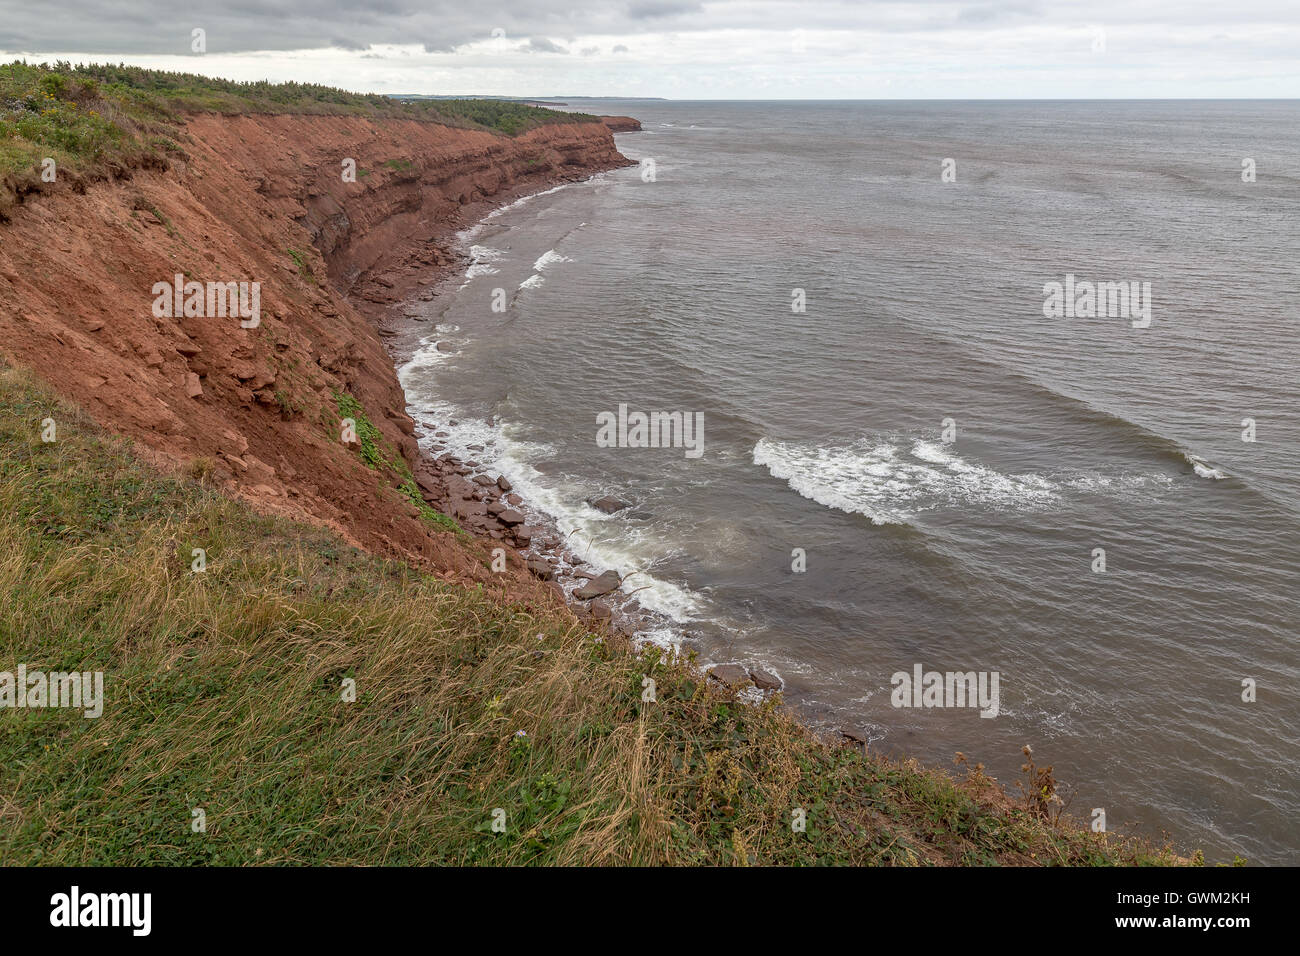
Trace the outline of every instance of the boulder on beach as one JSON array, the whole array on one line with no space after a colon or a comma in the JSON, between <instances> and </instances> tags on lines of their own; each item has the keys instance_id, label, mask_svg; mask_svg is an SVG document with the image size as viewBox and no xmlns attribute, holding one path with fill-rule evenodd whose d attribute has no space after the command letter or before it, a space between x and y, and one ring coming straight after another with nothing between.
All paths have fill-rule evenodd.
<instances>
[{"instance_id":1,"label":"boulder on beach","mask_svg":"<svg viewBox=\"0 0 1300 956\"><path fill-rule=\"evenodd\" d=\"M631 507L633 503L611 496L605 496L594 499L589 499L588 502L593 508L606 514L613 514Z\"/></svg>"},{"instance_id":2,"label":"boulder on beach","mask_svg":"<svg viewBox=\"0 0 1300 956\"><path fill-rule=\"evenodd\" d=\"M750 682L749 671L743 666L739 664L722 664L709 668L708 675L729 687L737 687Z\"/></svg>"},{"instance_id":3,"label":"boulder on beach","mask_svg":"<svg viewBox=\"0 0 1300 956\"><path fill-rule=\"evenodd\" d=\"M554 579L554 570L546 560L537 557L527 558L526 565L527 570L543 581L550 581Z\"/></svg>"},{"instance_id":4,"label":"boulder on beach","mask_svg":"<svg viewBox=\"0 0 1300 956\"><path fill-rule=\"evenodd\" d=\"M510 481L503 475L497 478L496 483L499 489L503 492L511 492L513 487Z\"/></svg>"},{"instance_id":5,"label":"boulder on beach","mask_svg":"<svg viewBox=\"0 0 1300 956\"><path fill-rule=\"evenodd\" d=\"M616 570L609 570L597 577L590 579L587 584L574 591L574 597L580 600L589 600L612 592L620 586L620 577Z\"/></svg>"},{"instance_id":6,"label":"boulder on beach","mask_svg":"<svg viewBox=\"0 0 1300 956\"><path fill-rule=\"evenodd\" d=\"M504 524L512 526L524 524L525 516L521 513L510 508L499 513L497 517Z\"/></svg>"},{"instance_id":7,"label":"boulder on beach","mask_svg":"<svg viewBox=\"0 0 1300 956\"><path fill-rule=\"evenodd\" d=\"M750 668L750 677L757 688L761 690L778 690L781 686L781 681L777 676L761 668Z\"/></svg>"}]
</instances>

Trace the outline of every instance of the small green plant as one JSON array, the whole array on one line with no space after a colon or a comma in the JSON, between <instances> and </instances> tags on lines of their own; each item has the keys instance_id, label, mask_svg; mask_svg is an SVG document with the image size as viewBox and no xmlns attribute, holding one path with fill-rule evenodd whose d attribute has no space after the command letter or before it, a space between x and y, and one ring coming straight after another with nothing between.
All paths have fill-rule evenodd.
<instances>
[{"instance_id":1,"label":"small green plant","mask_svg":"<svg viewBox=\"0 0 1300 956\"><path fill-rule=\"evenodd\" d=\"M285 389L281 388L274 391L274 397L281 410L282 419L288 420L302 412L302 407Z\"/></svg>"},{"instance_id":2,"label":"small green plant","mask_svg":"<svg viewBox=\"0 0 1300 956\"><path fill-rule=\"evenodd\" d=\"M297 268L298 273L309 282L314 285L317 281L305 254L291 248L287 248L286 252L294 262Z\"/></svg>"},{"instance_id":3,"label":"small green plant","mask_svg":"<svg viewBox=\"0 0 1300 956\"><path fill-rule=\"evenodd\" d=\"M175 237L177 232L169 218L150 201L142 195L137 195L132 200L131 208L135 211L144 211L150 213L166 230L169 236ZM189 271L184 274L189 278Z\"/></svg>"},{"instance_id":4,"label":"small green plant","mask_svg":"<svg viewBox=\"0 0 1300 956\"><path fill-rule=\"evenodd\" d=\"M439 528L463 535L467 534L454 519L435 510L425 502L407 462L385 440L382 434L369 417L360 401L350 394L337 390L333 393L340 418L353 420L362 460L373 470L390 473L398 480L397 488L400 494L413 504L423 519Z\"/></svg>"}]
</instances>

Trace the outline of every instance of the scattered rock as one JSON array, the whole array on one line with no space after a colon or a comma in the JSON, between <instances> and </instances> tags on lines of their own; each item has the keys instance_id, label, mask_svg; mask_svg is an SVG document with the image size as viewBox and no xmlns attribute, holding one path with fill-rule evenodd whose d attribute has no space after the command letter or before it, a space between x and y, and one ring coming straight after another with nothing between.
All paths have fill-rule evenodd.
<instances>
[{"instance_id":1,"label":"scattered rock","mask_svg":"<svg viewBox=\"0 0 1300 956\"><path fill-rule=\"evenodd\" d=\"M708 669L708 675L729 687L736 687L741 686L749 682L750 678L748 670L744 666L737 664L721 664Z\"/></svg>"},{"instance_id":2,"label":"scattered rock","mask_svg":"<svg viewBox=\"0 0 1300 956\"><path fill-rule=\"evenodd\" d=\"M525 516L521 513L514 510L508 509L502 512L496 517L504 524L512 526L524 524Z\"/></svg>"},{"instance_id":3,"label":"scattered rock","mask_svg":"<svg viewBox=\"0 0 1300 956\"><path fill-rule=\"evenodd\" d=\"M606 514L613 514L632 506L632 503L610 496L605 496L597 499L589 499L588 503L594 508Z\"/></svg>"},{"instance_id":4,"label":"scattered rock","mask_svg":"<svg viewBox=\"0 0 1300 956\"><path fill-rule=\"evenodd\" d=\"M496 484L502 492L511 492L513 487L510 481L503 475L497 478Z\"/></svg>"},{"instance_id":5,"label":"scattered rock","mask_svg":"<svg viewBox=\"0 0 1300 956\"><path fill-rule=\"evenodd\" d=\"M574 598L585 601L616 591L620 584L620 578L616 570L609 570L597 577L590 579L587 584L574 591Z\"/></svg>"},{"instance_id":6,"label":"scattered rock","mask_svg":"<svg viewBox=\"0 0 1300 956\"><path fill-rule=\"evenodd\" d=\"M781 682L777 676L760 668L751 668L749 674L756 687L762 690L776 690L780 688Z\"/></svg>"},{"instance_id":7,"label":"scattered rock","mask_svg":"<svg viewBox=\"0 0 1300 956\"><path fill-rule=\"evenodd\" d=\"M542 558L533 557L526 560L526 564L527 570L545 582L554 580L554 572L550 565Z\"/></svg>"},{"instance_id":8,"label":"scattered rock","mask_svg":"<svg viewBox=\"0 0 1300 956\"><path fill-rule=\"evenodd\" d=\"M244 455L244 462L247 468L250 480L258 481L262 483L268 483L274 479L276 474L274 468L252 455Z\"/></svg>"},{"instance_id":9,"label":"scattered rock","mask_svg":"<svg viewBox=\"0 0 1300 956\"><path fill-rule=\"evenodd\" d=\"M193 399L201 397L203 392L199 377L196 373L191 372L186 374L185 379L185 386L187 396Z\"/></svg>"}]
</instances>

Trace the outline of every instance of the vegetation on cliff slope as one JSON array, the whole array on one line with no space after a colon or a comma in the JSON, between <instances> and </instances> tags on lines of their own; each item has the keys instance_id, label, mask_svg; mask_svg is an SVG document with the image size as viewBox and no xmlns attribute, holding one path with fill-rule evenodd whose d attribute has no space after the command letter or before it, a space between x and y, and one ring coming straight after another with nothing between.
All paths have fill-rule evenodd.
<instances>
[{"instance_id":1,"label":"vegetation on cliff slope","mask_svg":"<svg viewBox=\"0 0 1300 956\"><path fill-rule=\"evenodd\" d=\"M1170 862L1167 852L1055 822L1039 813L1051 777L1035 776L1033 800L1017 806L975 771L962 780L819 743L772 703L752 708L709 686L696 671L585 628L561 608L511 604L480 590L456 587L349 548L322 531L259 516L198 482L161 476L138 463L125 441L108 436L25 374L0 364L0 670L103 671L103 714L92 720L71 709L0 709L0 862L12 864L593 864L1117 864ZM355 681L355 703L344 700L348 680ZM791 828L801 810L807 831Z\"/></svg>"},{"instance_id":2,"label":"vegetation on cliff slope","mask_svg":"<svg viewBox=\"0 0 1300 956\"><path fill-rule=\"evenodd\" d=\"M377 94L361 94L313 84L228 81L189 74L110 65L58 63L53 66L16 61L0 66L0 180L13 179L0 193L21 190L37 184L44 159L53 159L58 170L95 177L114 164L122 166L165 164L169 156L183 156L181 125L187 110L229 113L290 113L410 119L492 131L513 136L545 124L601 121L589 114L559 112L507 101L447 99L404 101Z\"/></svg>"}]
</instances>

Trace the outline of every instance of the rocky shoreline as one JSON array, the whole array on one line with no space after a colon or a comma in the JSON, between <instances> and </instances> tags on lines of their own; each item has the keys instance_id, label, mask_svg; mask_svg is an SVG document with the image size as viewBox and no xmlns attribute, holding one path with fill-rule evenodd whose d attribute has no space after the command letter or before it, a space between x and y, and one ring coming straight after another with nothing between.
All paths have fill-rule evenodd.
<instances>
[{"instance_id":1,"label":"rocky shoreline","mask_svg":"<svg viewBox=\"0 0 1300 956\"><path fill-rule=\"evenodd\" d=\"M422 497L430 507L455 519L464 530L492 548L505 548L509 565L516 563L585 623L607 627L635 641L646 642L651 632L676 634L672 648L691 636L665 616L642 606L621 584L636 571L593 566L569 544L551 516L531 506L513 487L508 478L472 457L459 457L448 449L449 429L459 423L427 421L415 415L419 460L412 469ZM411 360L429 330L419 304L433 300L461 277L470 259L454 246L457 231L449 230L435 240L436 247L420 258L420 271L380 280L378 300L358 304L362 311L371 311L396 368ZM719 662L705 671L711 678L730 688L752 688L753 695L764 696L785 689L784 680L761 666ZM607 493L593 492L586 504L610 516L632 511L636 503ZM518 194L508 194L479 210L478 221L508 203L553 188L549 186ZM487 451L484 445L470 445L468 452Z\"/></svg>"},{"instance_id":2,"label":"rocky shoreline","mask_svg":"<svg viewBox=\"0 0 1300 956\"><path fill-rule=\"evenodd\" d=\"M457 421L431 422L416 418L416 435L420 456L412 472L426 504L451 518L473 537L485 540L489 548L510 548L520 566L584 621L606 625L630 638L672 627L671 621L641 606L633 596L620 590L624 579L632 573L610 568L595 568L569 546L552 518L531 506L515 491L508 478L472 458L455 456L444 443ZM411 359L426 328L416 306L435 298L446 283L457 280L469 260L453 247L455 233L440 237L437 252L425 258L426 270L403 299L370 305L381 307L375 317L395 365L399 367ZM614 515L631 509L635 504L610 495L594 495L587 503L606 514ZM520 197L510 195L492 206L497 209ZM470 452L487 450L482 445L469 447Z\"/></svg>"}]
</instances>

